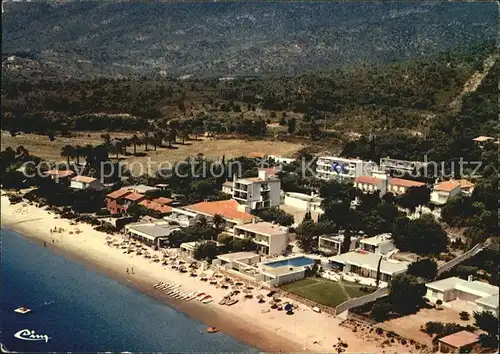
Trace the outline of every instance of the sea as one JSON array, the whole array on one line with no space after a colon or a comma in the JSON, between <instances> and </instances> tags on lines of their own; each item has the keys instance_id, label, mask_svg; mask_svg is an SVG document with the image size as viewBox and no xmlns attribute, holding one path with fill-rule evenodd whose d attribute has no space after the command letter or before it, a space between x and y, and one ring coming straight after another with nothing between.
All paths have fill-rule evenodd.
<instances>
[{"instance_id":1,"label":"sea","mask_svg":"<svg viewBox=\"0 0 500 354\"><path fill-rule=\"evenodd\" d=\"M240 352L257 353L258 350L222 333L210 334L206 332L206 325L179 312L169 306L117 281L99 273L33 242L10 230L3 228L0 231L2 241L1 264L1 310L0 319L1 337L0 341L9 351L26 352L227 352ZM50 337L48 340L28 341L19 339L13 336L24 328L38 335ZM31 308L32 312L25 315L15 313L14 309L22 305Z\"/></svg>"}]
</instances>

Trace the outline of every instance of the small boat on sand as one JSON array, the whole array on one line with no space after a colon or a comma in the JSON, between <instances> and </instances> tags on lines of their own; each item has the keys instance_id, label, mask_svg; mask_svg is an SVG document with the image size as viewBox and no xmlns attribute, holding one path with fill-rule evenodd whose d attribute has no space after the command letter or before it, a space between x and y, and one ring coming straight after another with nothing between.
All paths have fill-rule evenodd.
<instances>
[{"instance_id":1,"label":"small boat on sand","mask_svg":"<svg viewBox=\"0 0 500 354\"><path fill-rule=\"evenodd\" d=\"M19 307L14 310L14 312L22 314L26 314L31 312L31 308L30 310L29 308L22 306Z\"/></svg>"},{"instance_id":2,"label":"small boat on sand","mask_svg":"<svg viewBox=\"0 0 500 354\"><path fill-rule=\"evenodd\" d=\"M198 297L198 301L200 301L200 302L205 300L206 299L211 298L211 296L209 295L203 295L205 296Z\"/></svg>"},{"instance_id":3,"label":"small boat on sand","mask_svg":"<svg viewBox=\"0 0 500 354\"><path fill-rule=\"evenodd\" d=\"M213 300L211 296L210 296L206 298L202 301L204 303L202 304L207 304L213 302Z\"/></svg>"},{"instance_id":4,"label":"small boat on sand","mask_svg":"<svg viewBox=\"0 0 500 354\"><path fill-rule=\"evenodd\" d=\"M194 294L192 295L185 299L187 300L184 301L188 302L194 299L195 297L196 299L196 293L192 293Z\"/></svg>"},{"instance_id":5,"label":"small boat on sand","mask_svg":"<svg viewBox=\"0 0 500 354\"><path fill-rule=\"evenodd\" d=\"M202 292L203 293L198 293L198 294L196 297L198 301L201 297L208 295L206 294Z\"/></svg>"},{"instance_id":6,"label":"small boat on sand","mask_svg":"<svg viewBox=\"0 0 500 354\"><path fill-rule=\"evenodd\" d=\"M227 306L231 306L235 304L240 300L237 299L231 299L229 300L225 303Z\"/></svg>"},{"instance_id":7,"label":"small boat on sand","mask_svg":"<svg viewBox=\"0 0 500 354\"><path fill-rule=\"evenodd\" d=\"M222 298L219 302L219 305L225 305L230 298L226 296L227 297Z\"/></svg>"},{"instance_id":8,"label":"small boat on sand","mask_svg":"<svg viewBox=\"0 0 500 354\"><path fill-rule=\"evenodd\" d=\"M207 330L208 333L215 333L219 332L219 329L215 327L209 327Z\"/></svg>"},{"instance_id":9,"label":"small boat on sand","mask_svg":"<svg viewBox=\"0 0 500 354\"><path fill-rule=\"evenodd\" d=\"M315 312L319 313L322 311L317 307L312 307L312 310Z\"/></svg>"}]
</instances>

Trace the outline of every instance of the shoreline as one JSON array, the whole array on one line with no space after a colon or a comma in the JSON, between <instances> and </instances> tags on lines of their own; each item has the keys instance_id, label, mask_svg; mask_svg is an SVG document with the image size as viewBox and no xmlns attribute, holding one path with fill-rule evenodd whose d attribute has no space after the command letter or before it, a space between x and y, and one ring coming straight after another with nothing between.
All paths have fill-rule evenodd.
<instances>
[{"instance_id":1,"label":"shoreline","mask_svg":"<svg viewBox=\"0 0 500 354\"><path fill-rule=\"evenodd\" d=\"M348 352L379 352L383 350L377 338L361 338L347 328L340 326L341 320L325 313L316 313L301 303L293 316L288 316L282 311L271 310L265 313L260 311L270 308L268 304L260 304L254 299L240 298L240 302L230 307L218 305L219 300L229 292L200 281L189 276L136 255L123 254L121 249L107 246L105 241L107 234L94 230L92 226L83 223L71 224L69 220L61 218L53 213L24 202L11 205L7 197L2 195L1 200L1 226L18 233L32 242L43 247L45 242L47 247L61 255L109 277L144 294L162 302L184 314L209 326L218 327L222 333L229 335L254 348L269 352L332 352L339 337L349 344ZM207 305L193 300L189 302L177 301L156 290L151 286L160 281L182 284L182 289L187 292L193 291L204 292L212 295L214 301ZM396 346L385 347L385 353L407 351L407 348ZM66 229L61 233L52 234L49 230L55 227ZM132 267L136 274L129 274L124 270ZM80 229L78 234L68 232ZM297 301L289 300L296 305Z\"/></svg>"}]
</instances>

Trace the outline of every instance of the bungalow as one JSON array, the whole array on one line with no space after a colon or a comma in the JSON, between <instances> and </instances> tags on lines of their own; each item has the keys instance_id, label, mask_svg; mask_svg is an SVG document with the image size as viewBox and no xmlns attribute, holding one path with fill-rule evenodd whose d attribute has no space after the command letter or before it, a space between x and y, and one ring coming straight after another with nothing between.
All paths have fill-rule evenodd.
<instances>
[{"instance_id":1,"label":"bungalow","mask_svg":"<svg viewBox=\"0 0 500 354\"><path fill-rule=\"evenodd\" d=\"M464 330L457 332L452 334L438 339L438 353L469 353L475 344L479 343L480 337L474 333Z\"/></svg>"},{"instance_id":2,"label":"bungalow","mask_svg":"<svg viewBox=\"0 0 500 354\"><path fill-rule=\"evenodd\" d=\"M461 192L461 182L454 180L447 181L441 182L434 185L430 198L430 201L435 204L439 205L443 205L447 203L449 199L457 195Z\"/></svg>"},{"instance_id":3,"label":"bungalow","mask_svg":"<svg viewBox=\"0 0 500 354\"><path fill-rule=\"evenodd\" d=\"M301 193L291 192L285 193L284 202L285 205L293 207L299 210L313 213L314 212L320 214L324 213L321 207L321 203L324 199L312 193L311 195Z\"/></svg>"},{"instance_id":4,"label":"bungalow","mask_svg":"<svg viewBox=\"0 0 500 354\"><path fill-rule=\"evenodd\" d=\"M179 226L170 225L170 224L164 221L149 223L138 222L138 223L129 224L125 226L126 233L131 237L140 241L150 246L163 247L168 244L168 236L175 231L180 230Z\"/></svg>"},{"instance_id":5,"label":"bungalow","mask_svg":"<svg viewBox=\"0 0 500 354\"><path fill-rule=\"evenodd\" d=\"M55 183L69 185L70 183L70 178L74 176L74 172L71 170L49 170L45 172L45 176L49 176Z\"/></svg>"},{"instance_id":6,"label":"bungalow","mask_svg":"<svg viewBox=\"0 0 500 354\"><path fill-rule=\"evenodd\" d=\"M153 202L163 205L171 205L173 203L173 199L168 198L164 197L160 197L158 198L152 199L152 203Z\"/></svg>"},{"instance_id":7,"label":"bungalow","mask_svg":"<svg viewBox=\"0 0 500 354\"><path fill-rule=\"evenodd\" d=\"M127 204L124 197L132 193L129 191L124 189L120 189L112 192L106 195L106 207L108 211L112 214L122 214L126 212L127 208Z\"/></svg>"},{"instance_id":8,"label":"bungalow","mask_svg":"<svg viewBox=\"0 0 500 354\"><path fill-rule=\"evenodd\" d=\"M164 216L172 212L172 207L170 206L161 204L154 201L146 200L142 200L142 201L138 203L138 204L147 209L155 212L162 216Z\"/></svg>"},{"instance_id":9,"label":"bungalow","mask_svg":"<svg viewBox=\"0 0 500 354\"><path fill-rule=\"evenodd\" d=\"M274 155L269 155L268 157L273 160L273 161L282 165L290 164L294 162L295 162L295 160L294 158L284 157L282 155L272 154Z\"/></svg>"},{"instance_id":10,"label":"bungalow","mask_svg":"<svg viewBox=\"0 0 500 354\"><path fill-rule=\"evenodd\" d=\"M387 192L389 192L395 195L405 194L409 187L418 187L423 186L426 184L425 183L409 180L397 178L390 178L388 184L387 188Z\"/></svg>"},{"instance_id":11,"label":"bungalow","mask_svg":"<svg viewBox=\"0 0 500 354\"><path fill-rule=\"evenodd\" d=\"M476 305L478 311L492 311L497 317L499 314L499 287L491 285L487 283L479 281L474 281L471 275L467 281L457 277L452 277L432 282L426 284L427 291L425 296L432 302L439 300L446 304L456 300L462 300Z\"/></svg>"},{"instance_id":12,"label":"bungalow","mask_svg":"<svg viewBox=\"0 0 500 354\"><path fill-rule=\"evenodd\" d=\"M337 255L341 254L342 246L344 242L344 234L340 234L336 235L325 235L319 236L318 243L318 250L323 253L329 255ZM355 250L359 245L359 241L362 237L358 235L353 235L350 239L350 245L349 250Z\"/></svg>"},{"instance_id":13,"label":"bungalow","mask_svg":"<svg viewBox=\"0 0 500 354\"><path fill-rule=\"evenodd\" d=\"M183 207L186 211L194 213L197 215L202 215L206 217L210 220L217 214L221 216L225 221L225 229L228 231L232 231L234 226L252 222L255 216L244 211L245 207L241 205L236 201L232 199L228 200L225 200L209 202L203 202Z\"/></svg>"},{"instance_id":14,"label":"bungalow","mask_svg":"<svg viewBox=\"0 0 500 354\"><path fill-rule=\"evenodd\" d=\"M406 272L409 264L409 262L398 261L390 259L384 259L382 255L377 254L360 250L358 250L331 257L329 259L331 266L340 270L345 273L351 272L364 277L376 279L378 266L380 261L380 280L388 283L395 275L401 274Z\"/></svg>"},{"instance_id":15,"label":"bungalow","mask_svg":"<svg viewBox=\"0 0 500 354\"><path fill-rule=\"evenodd\" d=\"M199 214L185 209L176 207L172 207L170 214L164 217L165 220L176 223L182 227L187 227L191 226L195 224Z\"/></svg>"},{"instance_id":16,"label":"bungalow","mask_svg":"<svg viewBox=\"0 0 500 354\"><path fill-rule=\"evenodd\" d=\"M369 176L359 176L354 179L354 187L361 191L365 193L373 193L379 191L381 196L386 193L387 187L387 180L375 177Z\"/></svg>"},{"instance_id":17,"label":"bungalow","mask_svg":"<svg viewBox=\"0 0 500 354\"><path fill-rule=\"evenodd\" d=\"M387 234L382 234L372 237L362 239L359 241L359 245L360 249L369 252L382 255L385 255L396 248L394 242L390 233L385 233Z\"/></svg>"},{"instance_id":18,"label":"bungalow","mask_svg":"<svg viewBox=\"0 0 500 354\"><path fill-rule=\"evenodd\" d=\"M254 222L248 224L238 225L234 226L234 237L241 239L251 239L257 246L257 253L265 255L279 255L285 252L288 246L290 239L289 228L267 222Z\"/></svg>"},{"instance_id":19,"label":"bungalow","mask_svg":"<svg viewBox=\"0 0 500 354\"><path fill-rule=\"evenodd\" d=\"M94 190L99 191L103 189L104 189L104 187L100 181L96 178L85 176L79 175L72 178L71 177L70 183L70 187L74 189L87 190Z\"/></svg>"}]
</instances>

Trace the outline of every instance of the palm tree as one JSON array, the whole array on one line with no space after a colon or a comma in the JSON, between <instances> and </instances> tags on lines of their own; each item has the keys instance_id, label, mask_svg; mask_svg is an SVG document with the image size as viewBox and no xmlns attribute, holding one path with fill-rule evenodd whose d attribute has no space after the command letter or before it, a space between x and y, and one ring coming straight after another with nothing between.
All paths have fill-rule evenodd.
<instances>
[{"instance_id":1,"label":"palm tree","mask_svg":"<svg viewBox=\"0 0 500 354\"><path fill-rule=\"evenodd\" d=\"M132 143L131 139L125 138L121 140L121 146L124 154L126 155L127 154L127 150L126 149L132 145ZM134 150L134 154L135 156L135 152Z\"/></svg>"},{"instance_id":2,"label":"palm tree","mask_svg":"<svg viewBox=\"0 0 500 354\"><path fill-rule=\"evenodd\" d=\"M150 140L154 148L154 152L155 150L156 152L157 146L161 146L163 139L161 133L157 132L155 132Z\"/></svg>"},{"instance_id":3,"label":"palm tree","mask_svg":"<svg viewBox=\"0 0 500 354\"><path fill-rule=\"evenodd\" d=\"M111 142L111 138L109 134L107 133L103 134L101 134L101 137L104 141L105 145L109 146Z\"/></svg>"},{"instance_id":4,"label":"palm tree","mask_svg":"<svg viewBox=\"0 0 500 354\"><path fill-rule=\"evenodd\" d=\"M216 230L217 234L221 234L220 233L222 230L223 226L225 223L225 221L223 217L219 214L215 214L213 218L212 223Z\"/></svg>"},{"instance_id":5,"label":"palm tree","mask_svg":"<svg viewBox=\"0 0 500 354\"><path fill-rule=\"evenodd\" d=\"M165 140L167 141L169 147L172 147L172 143L175 143L176 137L176 131L173 129L169 128L166 132L165 136Z\"/></svg>"},{"instance_id":6,"label":"palm tree","mask_svg":"<svg viewBox=\"0 0 500 354\"><path fill-rule=\"evenodd\" d=\"M122 150L122 143L120 140L116 139L114 139L111 144L111 152L115 153L116 155L116 159L118 159L119 155L119 154Z\"/></svg>"},{"instance_id":7,"label":"palm tree","mask_svg":"<svg viewBox=\"0 0 500 354\"><path fill-rule=\"evenodd\" d=\"M134 157L136 154L136 146L139 144L140 140L139 138L135 133L130 140L133 145L134 153Z\"/></svg>"},{"instance_id":8,"label":"palm tree","mask_svg":"<svg viewBox=\"0 0 500 354\"><path fill-rule=\"evenodd\" d=\"M205 216L201 215L198 219L196 223L200 228L205 228L209 225L208 224L207 220Z\"/></svg>"},{"instance_id":9,"label":"palm tree","mask_svg":"<svg viewBox=\"0 0 500 354\"><path fill-rule=\"evenodd\" d=\"M75 155L75 148L71 145L66 145L62 147L60 154L61 157L66 157L67 159L67 164L69 167L70 163L70 158L74 157Z\"/></svg>"},{"instance_id":10,"label":"palm tree","mask_svg":"<svg viewBox=\"0 0 500 354\"><path fill-rule=\"evenodd\" d=\"M141 140L142 142L145 146L145 151L148 151L148 144L150 141L149 133L147 132L146 131L143 135L142 139Z\"/></svg>"},{"instance_id":11,"label":"palm tree","mask_svg":"<svg viewBox=\"0 0 500 354\"><path fill-rule=\"evenodd\" d=\"M84 147L83 147L80 145L76 145L75 150L75 156L77 160L77 165L81 164L80 163L79 161L80 157L86 156L84 154Z\"/></svg>"}]
</instances>

